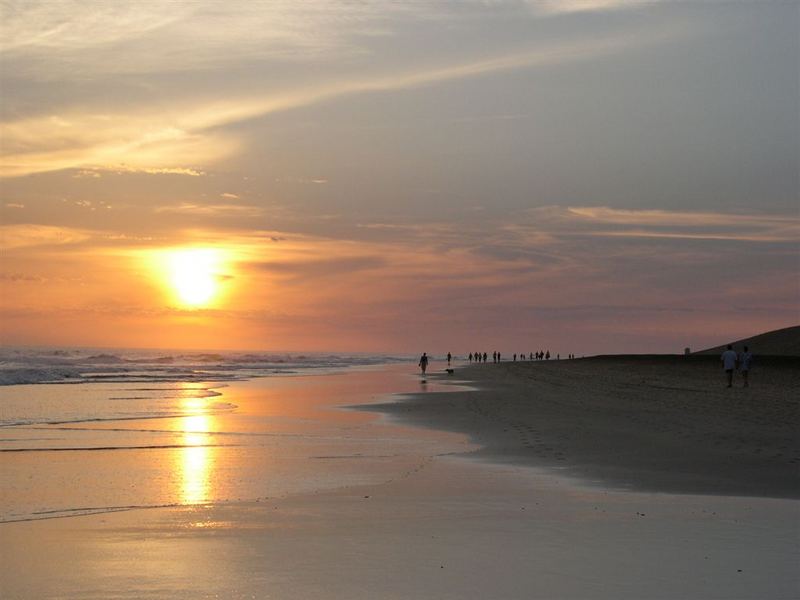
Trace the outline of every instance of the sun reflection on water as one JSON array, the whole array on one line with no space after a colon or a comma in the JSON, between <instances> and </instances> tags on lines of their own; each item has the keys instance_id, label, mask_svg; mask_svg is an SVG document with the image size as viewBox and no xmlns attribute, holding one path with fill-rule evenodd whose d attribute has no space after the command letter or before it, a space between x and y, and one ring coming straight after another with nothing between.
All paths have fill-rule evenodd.
<instances>
[{"instance_id":1,"label":"sun reflection on water","mask_svg":"<svg viewBox=\"0 0 800 600\"><path fill-rule=\"evenodd\" d=\"M184 417L182 421L183 432L182 443L185 447L180 450L180 462L179 467L181 474L180 501L184 504L200 504L208 502L211 498L212 484L212 472L215 448L209 446L214 417L206 412L198 412L206 410L202 399L194 398L186 398L182 407L190 416Z\"/></svg>"}]
</instances>

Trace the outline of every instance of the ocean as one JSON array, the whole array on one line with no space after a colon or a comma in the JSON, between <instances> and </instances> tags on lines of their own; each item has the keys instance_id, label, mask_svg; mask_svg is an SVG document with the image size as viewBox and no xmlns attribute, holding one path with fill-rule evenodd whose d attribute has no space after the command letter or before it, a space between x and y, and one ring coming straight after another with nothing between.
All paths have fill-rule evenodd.
<instances>
[{"instance_id":1,"label":"ocean","mask_svg":"<svg viewBox=\"0 0 800 600\"><path fill-rule=\"evenodd\" d=\"M451 434L413 433L391 424L374 414L340 407L386 400L392 393L435 391L443 386L419 383L415 364L406 357L296 353L176 352L125 350L3 348L0 352L0 511L0 522L72 516L137 508L192 505L264 498L369 483L392 477L433 453L453 449Z\"/></svg>"},{"instance_id":2,"label":"ocean","mask_svg":"<svg viewBox=\"0 0 800 600\"><path fill-rule=\"evenodd\" d=\"M52 348L25 348L1 347L0 352L0 385L49 383L144 382L227 381L274 375L288 375L408 361L410 357L382 355L300 353L222 352L194 352L132 349Z\"/></svg>"}]
</instances>

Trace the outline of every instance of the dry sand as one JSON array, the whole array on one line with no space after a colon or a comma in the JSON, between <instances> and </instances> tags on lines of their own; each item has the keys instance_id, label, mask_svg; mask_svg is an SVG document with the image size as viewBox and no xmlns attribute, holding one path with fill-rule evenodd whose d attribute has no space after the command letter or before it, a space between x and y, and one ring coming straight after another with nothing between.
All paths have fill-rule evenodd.
<instances>
[{"instance_id":1,"label":"dry sand","mask_svg":"<svg viewBox=\"0 0 800 600\"><path fill-rule=\"evenodd\" d=\"M382 405L380 409L419 425L467 433L482 449L475 454L497 461L549 467L605 485L656 492L714 494L800 499L800 359L761 358L751 374L751 387L727 389L718 357L648 356L609 356L584 359L475 365L458 370L456 375L480 388L473 392L439 393L405 398L402 402Z\"/></svg>"}]
</instances>

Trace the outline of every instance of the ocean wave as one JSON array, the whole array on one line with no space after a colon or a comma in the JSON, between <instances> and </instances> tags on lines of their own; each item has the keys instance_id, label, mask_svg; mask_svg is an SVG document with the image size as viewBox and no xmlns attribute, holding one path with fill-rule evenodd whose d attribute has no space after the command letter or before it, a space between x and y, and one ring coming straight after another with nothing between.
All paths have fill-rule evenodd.
<instances>
[{"instance_id":1,"label":"ocean wave","mask_svg":"<svg viewBox=\"0 0 800 600\"><path fill-rule=\"evenodd\" d=\"M0 453L18 453L41 452L80 452L103 451L145 450L160 449L176 449L199 448L228 447L234 447L239 446L236 444L150 444L146 445L118 446L96 446L74 447L45 447L23 448L0 448Z\"/></svg>"},{"instance_id":2,"label":"ocean wave","mask_svg":"<svg viewBox=\"0 0 800 600\"><path fill-rule=\"evenodd\" d=\"M292 354L266 353L206 353L170 353L137 351L41 350L2 348L0 352L0 386L27 384L60 383L158 383L219 381L233 381L259 377L333 371L355 367L375 365L409 360L408 358L378 355Z\"/></svg>"},{"instance_id":3,"label":"ocean wave","mask_svg":"<svg viewBox=\"0 0 800 600\"><path fill-rule=\"evenodd\" d=\"M84 381L79 368L41 367L12 367L10 368L0 368L0 385L34 384L47 383L76 382Z\"/></svg>"}]
</instances>

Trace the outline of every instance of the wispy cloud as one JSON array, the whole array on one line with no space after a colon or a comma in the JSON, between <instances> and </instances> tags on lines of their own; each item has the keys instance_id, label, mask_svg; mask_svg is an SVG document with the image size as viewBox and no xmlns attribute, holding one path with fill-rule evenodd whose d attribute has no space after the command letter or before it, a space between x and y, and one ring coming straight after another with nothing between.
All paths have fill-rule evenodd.
<instances>
[{"instance_id":1,"label":"wispy cloud","mask_svg":"<svg viewBox=\"0 0 800 600\"><path fill-rule=\"evenodd\" d=\"M0 225L0 248L7 250L32 247L37 246L73 244L83 242L91 238L91 233L84 230L64 227L29 224L18 224L16 225Z\"/></svg>"},{"instance_id":2,"label":"wispy cloud","mask_svg":"<svg viewBox=\"0 0 800 600\"><path fill-rule=\"evenodd\" d=\"M202 127L210 122L202 117L188 127L182 127L184 119L159 113L116 115L74 114L67 116L54 116L38 117L2 123L0 130L4 140L0 176L16 176L39 172L78 168L87 171L141 172L155 174L175 173L195 176L202 173L199 169L189 166L206 162L212 157L221 158L233 151L234 141L207 132L202 135L190 129L197 124Z\"/></svg>"},{"instance_id":3,"label":"wispy cloud","mask_svg":"<svg viewBox=\"0 0 800 600\"><path fill-rule=\"evenodd\" d=\"M619 227L615 229L593 229L589 233L596 236L623 237L725 240L756 242L795 242L800 240L800 218L788 215L738 214L698 211L634 210L613 209L606 207L569 207L564 215L574 217L577 223Z\"/></svg>"},{"instance_id":4,"label":"wispy cloud","mask_svg":"<svg viewBox=\"0 0 800 600\"><path fill-rule=\"evenodd\" d=\"M27 58L25 65L32 75L44 79L61 76L64 65L80 64L84 72L91 74L150 73L207 69L244 60L270 58L284 60L313 57L318 60L332 60L364 52L357 39L387 33L389 19L411 13L417 19L442 10L433 3L401 3L390 1L350 2L346 0L316 0L312 2L230 0L222 4L213 0L177 1L162 3L83 2L79 0L62 0L56 3L46 0L11 0L4 3L3 17L0 21L0 48L6 56ZM147 51L157 43L158 53Z\"/></svg>"},{"instance_id":5,"label":"wispy cloud","mask_svg":"<svg viewBox=\"0 0 800 600\"><path fill-rule=\"evenodd\" d=\"M653 44L674 37L677 33L664 29L658 32L648 31L577 42L553 44L479 60L358 79L347 79L261 96L243 96L230 100L183 100L178 104L123 114L61 114L4 122L1 129L4 139L4 154L0 168L0 176L14 176L71 168L131 169L144 172L198 174L198 166L205 167L231 154L241 146L240 141L222 130L224 126L277 112L311 105L350 95L398 91L524 68L538 68L570 62L589 61L645 44Z\"/></svg>"},{"instance_id":6,"label":"wispy cloud","mask_svg":"<svg viewBox=\"0 0 800 600\"><path fill-rule=\"evenodd\" d=\"M527 4L538 14L550 15L569 14L588 12L597 12L618 10L636 8L655 4L662 0L527 0Z\"/></svg>"},{"instance_id":7,"label":"wispy cloud","mask_svg":"<svg viewBox=\"0 0 800 600\"><path fill-rule=\"evenodd\" d=\"M226 203L222 204L212 204L180 203L182 204L161 206L155 209L155 213L169 213L216 217L233 216L244 216L253 217L263 214L263 209L256 206L233 204Z\"/></svg>"}]
</instances>

